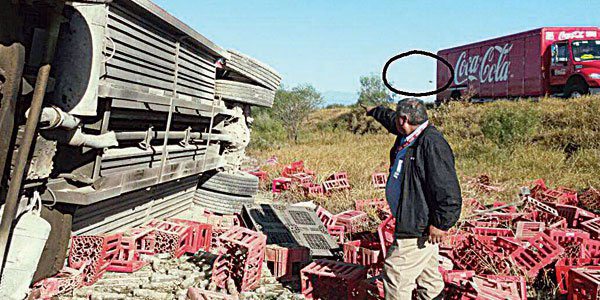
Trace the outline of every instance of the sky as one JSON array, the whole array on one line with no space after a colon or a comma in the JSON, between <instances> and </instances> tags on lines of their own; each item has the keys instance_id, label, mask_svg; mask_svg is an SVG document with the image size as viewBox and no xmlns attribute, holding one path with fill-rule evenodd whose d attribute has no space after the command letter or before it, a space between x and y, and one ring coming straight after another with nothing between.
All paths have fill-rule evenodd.
<instances>
[{"instance_id":1,"label":"sky","mask_svg":"<svg viewBox=\"0 0 600 300\"><path fill-rule=\"evenodd\" d=\"M153 0L159 5L214 42L227 49L235 49L265 62L281 73L285 87L292 87L301 84L311 84L327 98L327 103L344 101L355 102L359 88L359 76L374 74L380 76L385 62L394 55L414 49L436 52L442 49L545 26L600 26L600 0L535 0L424 1L401 0L391 1L369 1L341 0L337 1L237 0ZM392 63L388 77L398 89L416 92L435 89L435 60L419 56L413 56Z\"/></svg>"}]
</instances>

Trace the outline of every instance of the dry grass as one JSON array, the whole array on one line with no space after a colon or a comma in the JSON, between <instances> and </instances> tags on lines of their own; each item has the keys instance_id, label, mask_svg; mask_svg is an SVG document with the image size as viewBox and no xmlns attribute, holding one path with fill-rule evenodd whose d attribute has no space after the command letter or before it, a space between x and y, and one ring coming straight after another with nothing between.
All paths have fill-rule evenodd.
<instances>
[{"instance_id":1,"label":"dry grass","mask_svg":"<svg viewBox=\"0 0 600 300\"><path fill-rule=\"evenodd\" d=\"M590 97L578 100L544 99L538 102L519 101L515 102L501 101L489 104L477 105L457 103L430 112L432 120L442 131L453 148L464 197L475 197L486 203L496 200L513 201L518 188L537 178L545 178L551 186L562 185L580 190L591 186L600 187L600 105L600 98ZM302 160L322 178L336 171L347 171L353 189L348 192L337 193L328 198L312 199L335 213L355 207L353 200L385 196L382 190L373 190L371 183L371 173L387 170L389 149L395 137L384 133L359 135L344 131L321 131L316 129L318 125L344 113L344 108L332 111L320 110L306 126L299 143L272 149L250 149L249 154L261 161L275 154L281 164ZM537 121L535 130L518 142L500 146L485 137L481 130L481 121L488 112L499 109L532 111ZM490 175L493 184L502 187L505 191L488 193L473 187L468 181L482 174ZM283 193L281 198L293 202L305 200L301 193ZM570 141L579 147L569 158L565 151ZM283 165L264 167L275 178Z\"/></svg>"}]
</instances>

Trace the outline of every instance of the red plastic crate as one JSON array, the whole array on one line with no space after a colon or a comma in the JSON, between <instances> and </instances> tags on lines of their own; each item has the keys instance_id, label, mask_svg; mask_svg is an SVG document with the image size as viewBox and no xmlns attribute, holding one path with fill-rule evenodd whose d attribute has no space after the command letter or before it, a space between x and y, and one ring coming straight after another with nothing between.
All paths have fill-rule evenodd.
<instances>
[{"instance_id":1,"label":"red plastic crate","mask_svg":"<svg viewBox=\"0 0 600 300\"><path fill-rule=\"evenodd\" d=\"M535 278L541 269L555 260L564 252L564 249L548 235L544 233L539 233L531 239L526 240L529 245L518 249L510 255L510 257L514 264L526 275L531 278Z\"/></svg>"},{"instance_id":2,"label":"red plastic crate","mask_svg":"<svg viewBox=\"0 0 600 300\"><path fill-rule=\"evenodd\" d=\"M132 273L140 269L148 263L140 260L140 254L154 254L156 239L154 233L154 228L148 227L143 227L141 228L129 229L122 234L118 252L110 262L107 271Z\"/></svg>"},{"instance_id":3,"label":"red plastic crate","mask_svg":"<svg viewBox=\"0 0 600 300\"><path fill-rule=\"evenodd\" d=\"M500 209L499 211L506 213L516 213L517 211L517 207L513 205L507 206L508 203L500 201L495 201L493 204L493 208L499 207L506 206L506 207Z\"/></svg>"},{"instance_id":4,"label":"red plastic crate","mask_svg":"<svg viewBox=\"0 0 600 300\"><path fill-rule=\"evenodd\" d=\"M492 251L497 255L501 257L512 253L518 249L522 247L522 241L514 237L487 236L475 235L474 234L473 238L486 245L488 249Z\"/></svg>"},{"instance_id":5,"label":"red plastic crate","mask_svg":"<svg viewBox=\"0 0 600 300\"><path fill-rule=\"evenodd\" d=\"M77 288L81 287L84 283L85 274L83 273L83 269L79 270L67 267L65 267L55 275L51 277L43 279L33 284L31 295L38 295L36 299L52 299L57 296L72 291Z\"/></svg>"},{"instance_id":6,"label":"red plastic crate","mask_svg":"<svg viewBox=\"0 0 600 300\"><path fill-rule=\"evenodd\" d=\"M589 239L590 235L586 232L581 230L575 229L549 229L544 232L547 234L562 247L566 250L562 256L576 258L580 256L581 250L581 246L585 240Z\"/></svg>"},{"instance_id":7,"label":"red plastic crate","mask_svg":"<svg viewBox=\"0 0 600 300\"><path fill-rule=\"evenodd\" d=\"M283 177L279 177L272 180L272 193L281 193L282 191L289 190L291 187L292 180L289 178Z\"/></svg>"},{"instance_id":8,"label":"red plastic crate","mask_svg":"<svg viewBox=\"0 0 600 300\"><path fill-rule=\"evenodd\" d=\"M507 228L501 228L481 227L473 227L468 229L474 234L486 236L507 237L514 237L514 234L512 230Z\"/></svg>"},{"instance_id":9,"label":"red plastic crate","mask_svg":"<svg viewBox=\"0 0 600 300\"><path fill-rule=\"evenodd\" d=\"M394 243L395 239L395 225L396 221L394 217L390 215L387 219L386 219L378 226L377 230L379 238L383 256L386 257L388 248Z\"/></svg>"},{"instance_id":10,"label":"red plastic crate","mask_svg":"<svg viewBox=\"0 0 600 300\"><path fill-rule=\"evenodd\" d=\"M355 299L357 296L360 282L366 278L366 270L363 266L322 259L320 259L313 262L301 270L301 280L302 294L308 299L329 299L333 300L340 299Z\"/></svg>"},{"instance_id":11,"label":"red plastic crate","mask_svg":"<svg viewBox=\"0 0 600 300\"><path fill-rule=\"evenodd\" d=\"M372 176L372 183L375 188L380 188L378 189L384 188L386 187L387 179L387 173L373 173Z\"/></svg>"},{"instance_id":12,"label":"red plastic crate","mask_svg":"<svg viewBox=\"0 0 600 300\"><path fill-rule=\"evenodd\" d=\"M152 222L148 225L155 228L156 241L155 252L158 253L168 253L177 258L181 257L191 246L192 248L193 228L185 224L166 221L159 221L157 222Z\"/></svg>"},{"instance_id":13,"label":"red plastic crate","mask_svg":"<svg viewBox=\"0 0 600 300\"><path fill-rule=\"evenodd\" d=\"M450 284L460 285L460 282L464 280L469 280L476 275L475 271L469 270L450 270L442 272L442 276L445 283Z\"/></svg>"},{"instance_id":14,"label":"red plastic crate","mask_svg":"<svg viewBox=\"0 0 600 300\"><path fill-rule=\"evenodd\" d=\"M314 172L305 168L304 163L303 161L296 161L284 167L281 173L281 176L291 178L293 174L304 173L311 175L314 175Z\"/></svg>"},{"instance_id":15,"label":"red plastic crate","mask_svg":"<svg viewBox=\"0 0 600 300\"><path fill-rule=\"evenodd\" d=\"M303 188L305 193L305 196L315 196L322 195L324 194L324 190L322 185L317 184L313 183L310 183L302 185Z\"/></svg>"},{"instance_id":16,"label":"red plastic crate","mask_svg":"<svg viewBox=\"0 0 600 300\"><path fill-rule=\"evenodd\" d=\"M561 258L555 265L555 270L557 283L559 290L560 294L566 294L568 291L568 278L569 270L576 268L587 266L596 266L600 264L600 258L596 258L592 259L588 258Z\"/></svg>"},{"instance_id":17,"label":"red plastic crate","mask_svg":"<svg viewBox=\"0 0 600 300\"><path fill-rule=\"evenodd\" d=\"M226 283L229 278L233 279L239 292L249 291L258 287L260 280L263 263L265 257L266 237L264 234L242 227L234 226L219 237L220 244L219 255L213 266L212 281L222 288L226 288Z\"/></svg>"},{"instance_id":18,"label":"red plastic crate","mask_svg":"<svg viewBox=\"0 0 600 300\"><path fill-rule=\"evenodd\" d=\"M526 285L524 277L520 276L488 276L484 277L478 276L474 276L472 281L477 291L477 299L517 300L527 300L526 293Z\"/></svg>"},{"instance_id":19,"label":"red plastic crate","mask_svg":"<svg viewBox=\"0 0 600 300\"><path fill-rule=\"evenodd\" d=\"M600 240L586 239L588 240L584 240L581 246L581 253L580 257L583 258L600 258Z\"/></svg>"},{"instance_id":20,"label":"red plastic crate","mask_svg":"<svg viewBox=\"0 0 600 300\"><path fill-rule=\"evenodd\" d=\"M555 207L559 215L567 220L567 223L569 227L577 228L581 223L596 218L595 214L592 213L576 206L570 205L557 204Z\"/></svg>"},{"instance_id":21,"label":"red plastic crate","mask_svg":"<svg viewBox=\"0 0 600 300\"><path fill-rule=\"evenodd\" d=\"M331 225L327 227L327 230L330 235L335 238L338 244L343 244L345 241L345 227L340 225Z\"/></svg>"},{"instance_id":22,"label":"red plastic crate","mask_svg":"<svg viewBox=\"0 0 600 300\"><path fill-rule=\"evenodd\" d=\"M334 191L338 191L343 190L350 189L350 186L347 175L345 172L339 172L331 175L324 181L323 182L323 186L324 190L326 193L330 193Z\"/></svg>"},{"instance_id":23,"label":"red plastic crate","mask_svg":"<svg viewBox=\"0 0 600 300\"><path fill-rule=\"evenodd\" d=\"M336 223L335 225L340 225L345 227L345 233L356 233L364 230L369 221L369 218L366 212L355 210L349 210L335 215Z\"/></svg>"},{"instance_id":24,"label":"red plastic crate","mask_svg":"<svg viewBox=\"0 0 600 300\"><path fill-rule=\"evenodd\" d=\"M517 221L516 224L516 234L515 234L517 238L530 238L534 236L540 232L543 232L545 229L545 223L541 222L533 222L521 221Z\"/></svg>"},{"instance_id":25,"label":"red plastic crate","mask_svg":"<svg viewBox=\"0 0 600 300\"><path fill-rule=\"evenodd\" d=\"M577 194L575 191L562 187L555 189L548 189L539 195L539 200L551 203L558 204L575 205L578 203Z\"/></svg>"},{"instance_id":26,"label":"red plastic crate","mask_svg":"<svg viewBox=\"0 0 600 300\"><path fill-rule=\"evenodd\" d=\"M262 182L267 181L268 177L268 173L265 171L249 171L248 173L257 177L258 177L260 182Z\"/></svg>"},{"instance_id":27,"label":"red plastic crate","mask_svg":"<svg viewBox=\"0 0 600 300\"><path fill-rule=\"evenodd\" d=\"M600 300L600 266L594 267L587 267L579 269L573 269L569 271L568 298L570 300Z\"/></svg>"},{"instance_id":28,"label":"red plastic crate","mask_svg":"<svg viewBox=\"0 0 600 300\"><path fill-rule=\"evenodd\" d=\"M316 212L317 216L322 222L325 227L332 226L330 225L335 225L336 221L336 216L335 216L331 213L321 206L318 206Z\"/></svg>"},{"instance_id":29,"label":"red plastic crate","mask_svg":"<svg viewBox=\"0 0 600 300\"><path fill-rule=\"evenodd\" d=\"M291 244L278 245L272 244L274 245L267 245L265 252L265 259L274 277L280 281L290 281L300 276L300 270L310 262L310 250L307 248L302 246Z\"/></svg>"},{"instance_id":30,"label":"red plastic crate","mask_svg":"<svg viewBox=\"0 0 600 300\"><path fill-rule=\"evenodd\" d=\"M470 235L464 243L454 248L452 253L455 266L464 270L473 270L478 273L491 273L504 275L509 274L511 267L510 261L507 260L504 254L496 252L482 241L483 236L474 236Z\"/></svg>"},{"instance_id":31,"label":"red plastic crate","mask_svg":"<svg viewBox=\"0 0 600 300\"><path fill-rule=\"evenodd\" d=\"M175 218L172 218L168 221L179 224L183 224L191 228L191 233L190 242L188 246L185 251L188 253L195 254L200 250L209 251L211 247L212 241L212 225L204 223L188 220L179 219Z\"/></svg>"},{"instance_id":32,"label":"red plastic crate","mask_svg":"<svg viewBox=\"0 0 600 300\"><path fill-rule=\"evenodd\" d=\"M111 260L115 258L118 253L121 241L121 233L116 234L109 234L94 236L75 236L71 237L71 244L69 256L69 267L80 270L83 266L83 271L84 277L83 281L84 285L90 285L94 283L106 272Z\"/></svg>"},{"instance_id":33,"label":"red plastic crate","mask_svg":"<svg viewBox=\"0 0 600 300\"><path fill-rule=\"evenodd\" d=\"M367 268L369 275L374 276L380 274L383 266L383 257L380 244L375 235L374 234L371 238L351 241L344 243L343 250L344 262L361 265Z\"/></svg>"},{"instance_id":34,"label":"red plastic crate","mask_svg":"<svg viewBox=\"0 0 600 300\"><path fill-rule=\"evenodd\" d=\"M600 239L600 217L598 218L592 219L581 223L581 228L586 231L590 233L591 237L594 239Z\"/></svg>"},{"instance_id":35,"label":"red plastic crate","mask_svg":"<svg viewBox=\"0 0 600 300\"><path fill-rule=\"evenodd\" d=\"M578 198L583 206L589 209L596 210L600 210L600 191L592 187L590 187L590 188L577 197Z\"/></svg>"},{"instance_id":36,"label":"red plastic crate","mask_svg":"<svg viewBox=\"0 0 600 300\"><path fill-rule=\"evenodd\" d=\"M312 183L314 179L314 176L306 173L301 173L291 174L290 177L294 183L301 185L306 184Z\"/></svg>"}]
</instances>

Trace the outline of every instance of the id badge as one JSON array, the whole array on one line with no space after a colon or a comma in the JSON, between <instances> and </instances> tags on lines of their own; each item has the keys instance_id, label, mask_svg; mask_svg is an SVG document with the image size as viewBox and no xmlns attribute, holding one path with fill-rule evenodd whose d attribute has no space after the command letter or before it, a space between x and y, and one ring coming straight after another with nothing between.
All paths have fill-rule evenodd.
<instances>
[{"instance_id":1,"label":"id badge","mask_svg":"<svg viewBox=\"0 0 600 300\"><path fill-rule=\"evenodd\" d=\"M393 174L393 177L396 179L398 179L399 176L402 168L403 162L403 160L398 160L398 163L396 169Z\"/></svg>"}]
</instances>

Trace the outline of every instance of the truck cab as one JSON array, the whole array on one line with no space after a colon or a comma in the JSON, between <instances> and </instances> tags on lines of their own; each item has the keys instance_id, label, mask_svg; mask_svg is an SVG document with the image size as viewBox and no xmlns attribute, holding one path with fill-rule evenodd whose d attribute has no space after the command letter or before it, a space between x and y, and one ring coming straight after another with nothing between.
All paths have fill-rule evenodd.
<instances>
[{"instance_id":1,"label":"truck cab","mask_svg":"<svg viewBox=\"0 0 600 300\"><path fill-rule=\"evenodd\" d=\"M549 72L549 82L551 89L554 93L561 93L566 97L579 97L585 94L592 93L600 93L600 39L569 39L554 42L551 46L551 58Z\"/></svg>"}]
</instances>

